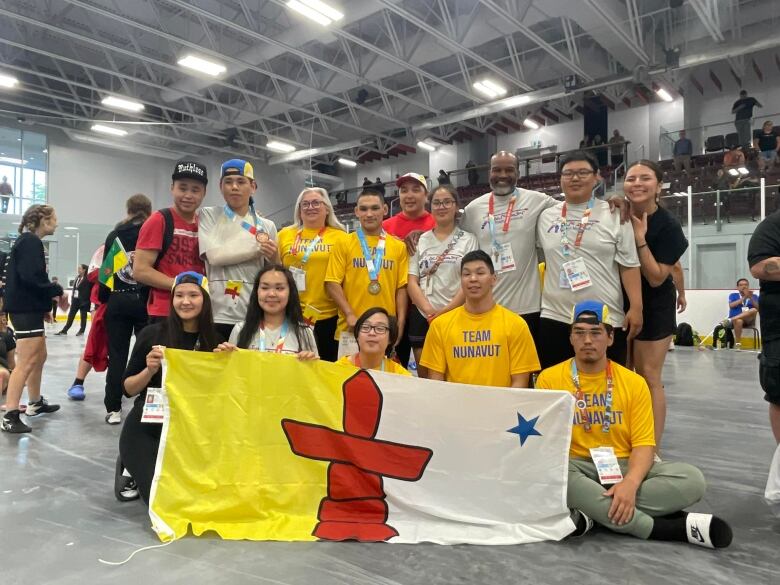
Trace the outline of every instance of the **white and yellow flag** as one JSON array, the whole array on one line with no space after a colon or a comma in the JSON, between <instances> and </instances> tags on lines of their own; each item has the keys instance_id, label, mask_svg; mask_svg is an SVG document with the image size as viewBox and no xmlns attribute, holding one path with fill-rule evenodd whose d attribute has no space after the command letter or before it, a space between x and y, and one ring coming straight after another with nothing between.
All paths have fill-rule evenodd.
<instances>
[{"instance_id":1,"label":"white and yellow flag","mask_svg":"<svg viewBox=\"0 0 780 585\"><path fill-rule=\"evenodd\" d=\"M302 363L292 356L244 351L222 354L166 350L166 414L149 508L153 527L163 541L212 530L225 539L280 540L337 540L493 544L511 544L561 539L573 529L566 503L567 469L574 400L569 393L472 386L416 379L318 361Z\"/></svg>"}]
</instances>

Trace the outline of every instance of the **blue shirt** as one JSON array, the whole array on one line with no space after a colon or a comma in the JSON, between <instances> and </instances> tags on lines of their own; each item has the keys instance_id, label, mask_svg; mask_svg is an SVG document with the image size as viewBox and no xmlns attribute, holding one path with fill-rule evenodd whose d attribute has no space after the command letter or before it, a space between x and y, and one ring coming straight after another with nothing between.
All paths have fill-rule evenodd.
<instances>
[{"instance_id":1,"label":"blue shirt","mask_svg":"<svg viewBox=\"0 0 780 585\"><path fill-rule=\"evenodd\" d=\"M742 306L733 307L729 306L729 318L735 317L743 312L743 306L746 309L751 309L756 308L758 301L758 297L755 293L752 294L750 299L743 299ZM741 298L741 294L738 292L734 292L729 295L729 304L733 303Z\"/></svg>"},{"instance_id":2,"label":"blue shirt","mask_svg":"<svg viewBox=\"0 0 780 585\"><path fill-rule=\"evenodd\" d=\"M673 156L686 155L692 155L692 143L690 139L686 138L681 138L674 143Z\"/></svg>"}]
</instances>

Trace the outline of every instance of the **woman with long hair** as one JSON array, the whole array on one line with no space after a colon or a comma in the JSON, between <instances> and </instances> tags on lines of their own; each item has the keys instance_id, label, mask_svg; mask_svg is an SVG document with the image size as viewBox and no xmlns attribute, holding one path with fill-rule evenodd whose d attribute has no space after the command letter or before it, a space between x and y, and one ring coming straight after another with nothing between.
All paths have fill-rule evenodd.
<instances>
[{"instance_id":1,"label":"woman with long hair","mask_svg":"<svg viewBox=\"0 0 780 585\"><path fill-rule=\"evenodd\" d=\"M298 196L294 209L294 224L280 231L278 237L279 250L282 264L292 272L298 289L302 311L309 323L314 322L314 335L320 357L328 361L336 361L338 352L338 343L335 338L335 334L338 318L338 307L325 290L324 281L329 258L333 248L338 242L347 237L343 226L336 217L327 190L320 188L306 188Z\"/></svg>"},{"instance_id":2,"label":"woman with long hair","mask_svg":"<svg viewBox=\"0 0 780 585\"><path fill-rule=\"evenodd\" d=\"M624 191L631 204L631 217L641 272L643 315L643 328L633 343L633 358L636 371L645 378L650 389L653 408L656 450L660 449L666 415L666 404L664 387L662 381L662 371L669 343L676 330L676 312L677 299L673 273L674 267L687 248L688 244L679 221L670 213L658 204L661 191L663 173L657 163L647 160L640 160L628 166L624 180Z\"/></svg>"},{"instance_id":3,"label":"woman with long hair","mask_svg":"<svg viewBox=\"0 0 780 585\"><path fill-rule=\"evenodd\" d=\"M11 374L8 385L6 407L7 411L2 420L2 430L11 433L31 432L31 428L21 421L19 403L26 383L28 391L27 417L58 411L60 405L50 404L41 395L41 381L43 366L47 357L44 324L44 320L52 320L50 315L52 298L63 294L62 286L49 282L42 238L54 234L57 226L57 217L53 207L46 205L31 205L22 217L19 228L20 233L9 255L6 278L5 307L16 331L17 347L16 366Z\"/></svg>"},{"instance_id":4,"label":"woman with long hair","mask_svg":"<svg viewBox=\"0 0 780 585\"><path fill-rule=\"evenodd\" d=\"M134 404L126 419L121 432L119 446L120 455L115 482L115 493L118 499L124 501L136 498L138 494L148 503L161 434L161 425L141 422L148 387L160 387L162 382L161 366L164 348L212 352L222 340L214 326L207 279L197 272L184 272L175 277L171 295L169 316L165 320L146 327L138 335L122 381L123 389L126 396L135 398Z\"/></svg>"},{"instance_id":5,"label":"woman with long hair","mask_svg":"<svg viewBox=\"0 0 780 585\"><path fill-rule=\"evenodd\" d=\"M138 335L148 322L146 306L149 289L134 279L133 270L133 262L137 240L142 226L152 213L151 199L142 194L135 194L126 201L127 216L107 235L104 245L104 256L109 253L116 240L120 241L129 259L128 264L113 276L113 290L100 283L99 300L106 305L104 320L107 337L109 362L106 376L104 404L106 410L105 419L106 423L113 425L121 423L122 397L122 378L127 362L132 335ZM79 400L84 397L83 378L77 378L68 393L72 399Z\"/></svg>"},{"instance_id":6,"label":"woman with long hair","mask_svg":"<svg viewBox=\"0 0 780 585\"><path fill-rule=\"evenodd\" d=\"M354 335L358 345L359 351L352 355L343 356L337 363L343 364L365 369L384 371L391 373L411 376L410 372L398 363L387 357L387 351L395 345L399 334L397 320L382 307L374 307L365 311L356 321L354 329Z\"/></svg>"},{"instance_id":7,"label":"woman with long hair","mask_svg":"<svg viewBox=\"0 0 780 585\"><path fill-rule=\"evenodd\" d=\"M304 321L294 277L289 270L278 264L267 266L260 270L254 282L246 317L244 323L235 325L228 343L220 345L219 350L232 350L237 348L271 352L296 354L302 360L318 358L317 347L312 329Z\"/></svg>"},{"instance_id":8,"label":"woman with long hair","mask_svg":"<svg viewBox=\"0 0 780 585\"><path fill-rule=\"evenodd\" d=\"M456 220L459 214L459 202L456 190L449 183L435 188L430 195L431 212L436 223L435 227L420 236L415 251L409 262L409 279L407 287L408 294L416 309L409 312L408 333L420 377L427 377L427 369L418 365L430 322L438 316L463 304L465 297L461 286L460 263L465 254L480 247L475 236L459 227Z\"/></svg>"}]
</instances>

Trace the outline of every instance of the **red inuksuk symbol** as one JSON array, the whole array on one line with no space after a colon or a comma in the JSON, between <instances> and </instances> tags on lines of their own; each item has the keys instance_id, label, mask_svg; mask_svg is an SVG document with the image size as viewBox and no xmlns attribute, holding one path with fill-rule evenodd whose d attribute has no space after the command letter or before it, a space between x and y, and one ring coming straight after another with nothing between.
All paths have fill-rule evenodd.
<instances>
[{"instance_id":1,"label":"red inuksuk symbol","mask_svg":"<svg viewBox=\"0 0 780 585\"><path fill-rule=\"evenodd\" d=\"M282 420L282 426L293 452L302 457L331 462L328 469L328 494L321 502L318 514L319 522L313 532L314 536L326 540L384 541L398 535L397 531L387 523L388 511L383 485L383 477L412 481L420 480L433 453L431 449L374 439L379 425L382 403L382 393L367 371L362 370L344 382L344 432L318 425L287 419Z\"/></svg>"}]
</instances>

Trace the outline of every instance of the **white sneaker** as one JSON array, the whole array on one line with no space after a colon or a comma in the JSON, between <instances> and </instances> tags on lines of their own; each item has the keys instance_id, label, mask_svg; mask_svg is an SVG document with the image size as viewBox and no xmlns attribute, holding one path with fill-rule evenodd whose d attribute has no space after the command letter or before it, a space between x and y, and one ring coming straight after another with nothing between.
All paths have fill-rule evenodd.
<instances>
[{"instance_id":1,"label":"white sneaker","mask_svg":"<svg viewBox=\"0 0 780 585\"><path fill-rule=\"evenodd\" d=\"M736 350L741 350L741 343L735 343L734 348Z\"/></svg>"},{"instance_id":2,"label":"white sneaker","mask_svg":"<svg viewBox=\"0 0 780 585\"><path fill-rule=\"evenodd\" d=\"M113 411L115 412L110 412L106 414L105 419L106 423L112 425L117 425L121 423L121 411Z\"/></svg>"}]
</instances>

